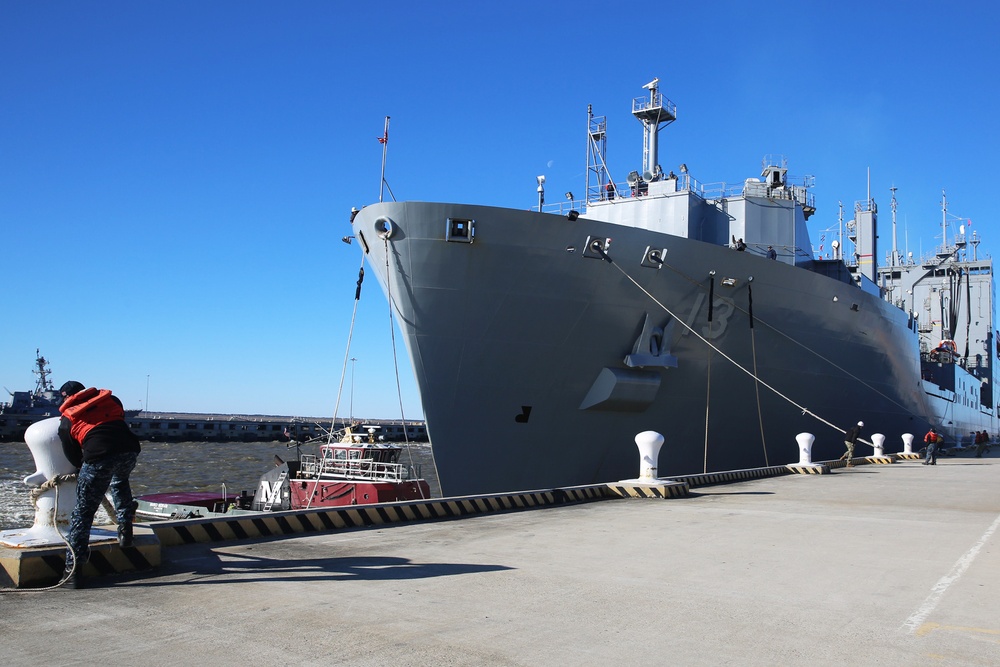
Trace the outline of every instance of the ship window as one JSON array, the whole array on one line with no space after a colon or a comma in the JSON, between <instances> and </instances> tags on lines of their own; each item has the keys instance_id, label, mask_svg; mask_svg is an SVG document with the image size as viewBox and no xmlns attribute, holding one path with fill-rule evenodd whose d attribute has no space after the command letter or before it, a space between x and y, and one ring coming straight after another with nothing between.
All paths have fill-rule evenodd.
<instances>
[{"instance_id":1,"label":"ship window","mask_svg":"<svg viewBox=\"0 0 1000 667\"><path fill-rule=\"evenodd\" d=\"M192 430L196 430L197 428L197 424L189 423L187 423L185 427L187 429Z\"/></svg>"},{"instance_id":2,"label":"ship window","mask_svg":"<svg viewBox=\"0 0 1000 667\"><path fill-rule=\"evenodd\" d=\"M214 424L210 423L206 423L204 424L203 425L203 429L206 430L214 430Z\"/></svg>"},{"instance_id":3,"label":"ship window","mask_svg":"<svg viewBox=\"0 0 1000 667\"><path fill-rule=\"evenodd\" d=\"M257 426L257 430L260 431L266 431L267 429L267 425L265 424L261 424Z\"/></svg>"},{"instance_id":4,"label":"ship window","mask_svg":"<svg viewBox=\"0 0 1000 667\"><path fill-rule=\"evenodd\" d=\"M280 431L281 429L281 425L272 425L271 431Z\"/></svg>"},{"instance_id":5,"label":"ship window","mask_svg":"<svg viewBox=\"0 0 1000 667\"><path fill-rule=\"evenodd\" d=\"M152 422L148 424L148 428L153 429L158 429L161 427L161 423L157 422Z\"/></svg>"},{"instance_id":6,"label":"ship window","mask_svg":"<svg viewBox=\"0 0 1000 667\"><path fill-rule=\"evenodd\" d=\"M446 225L446 241L457 242L472 243L474 236L474 231L475 221L468 219L448 218Z\"/></svg>"},{"instance_id":7,"label":"ship window","mask_svg":"<svg viewBox=\"0 0 1000 667\"><path fill-rule=\"evenodd\" d=\"M168 423L168 429L179 429L179 423L175 422L172 422Z\"/></svg>"}]
</instances>

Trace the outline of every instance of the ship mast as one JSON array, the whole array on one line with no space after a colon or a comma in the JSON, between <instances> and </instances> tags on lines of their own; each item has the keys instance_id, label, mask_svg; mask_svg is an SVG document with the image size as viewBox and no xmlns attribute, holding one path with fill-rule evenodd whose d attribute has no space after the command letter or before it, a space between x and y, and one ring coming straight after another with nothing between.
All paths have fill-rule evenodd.
<instances>
[{"instance_id":1,"label":"ship mast","mask_svg":"<svg viewBox=\"0 0 1000 667\"><path fill-rule=\"evenodd\" d=\"M871 196L870 179L870 167L868 173L868 185L867 200L863 202L855 202L854 236L851 240L854 244L858 275L863 275L873 282L877 281L877 205Z\"/></svg>"},{"instance_id":2,"label":"ship mast","mask_svg":"<svg viewBox=\"0 0 1000 667\"><path fill-rule=\"evenodd\" d=\"M842 201L838 201L838 206L839 210L838 217L838 241L836 245L834 259L842 259L843 255L844 218L844 209Z\"/></svg>"},{"instance_id":3,"label":"ship mast","mask_svg":"<svg viewBox=\"0 0 1000 667\"><path fill-rule=\"evenodd\" d=\"M51 372L46 359L40 355L40 350L36 348L36 367L32 373L38 376L36 383L35 394L40 394L46 391L54 391L54 387L48 377Z\"/></svg>"},{"instance_id":4,"label":"ship mast","mask_svg":"<svg viewBox=\"0 0 1000 667\"><path fill-rule=\"evenodd\" d=\"M897 201L895 195L897 188L893 185L890 189L892 194L891 199L892 223L892 244L891 266L896 266L900 264L897 243L897 220L896 216L897 210Z\"/></svg>"},{"instance_id":5,"label":"ship mast","mask_svg":"<svg viewBox=\"0 0 1000 667\"><path fill-rule=\"evenodd\" d=\"M947 253L947 207L946 192L942 188L942 252Z\"/></svg>"},{"instance_id":6,"label":"ship mast","mask_svg":"<svg viewBox=\"0 0 1000 667\"><path fill-rule=\"evenodd\" d=\"M648 99L644 97L634 98L632 114L643 124L644 131L643 152L643 179L650 182L661 172L658 161L658 133L661 128L676 120L676 106L671 101L660 94L658 88L659 78L657 77L642 87L650 91Z\"/></svg>"},{"instance_id":7,"label":"ship mast","mask_svg":"<svg viewBox=\"0 0 1000 667\"><path fill-rule=\"evenodd\" d=\"M613 199L617 194L617 190L606 164L607 132L607 125L605 116L596 117L593 113L593 106L589 103L587 108L588 122L588 143L586 189L586 202L602 200L606 198Z\"/></svg>"}]
</instances>

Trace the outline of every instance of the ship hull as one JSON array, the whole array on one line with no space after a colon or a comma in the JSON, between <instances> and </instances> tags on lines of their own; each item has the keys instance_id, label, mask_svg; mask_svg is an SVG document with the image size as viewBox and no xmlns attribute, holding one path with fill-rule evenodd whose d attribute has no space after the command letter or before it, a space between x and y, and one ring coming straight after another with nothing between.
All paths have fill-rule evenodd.
<instances>
[{"instance_id":1,"label":"ship hull","mask_svg":"<svg viewBox=\"0 0 1000 667\"><path fill-rule=\"evenodd\" d=\"M637 477L640 462L633 438L640 431L655 430L666 436L657 467L660 476L798 462L797 433L815 434L814 460L837 458L844 450L842 430L862 419L866 433L884 433L887 451L901 451L903 434L923 435L935 412L921 382L918 340L904 312L846 282L789 264L684 237L593 220L483 206L407 202L369 205L351 223L398 317L416 377L443 492L448 495L508 491L605 482ZM449 225L455 220L474 221L472 242L449 240ZM663 264L648 262L649 248L662 249ZM604 254L592 248L593 239L612 239Z\"/></svg>"}]
</instances>

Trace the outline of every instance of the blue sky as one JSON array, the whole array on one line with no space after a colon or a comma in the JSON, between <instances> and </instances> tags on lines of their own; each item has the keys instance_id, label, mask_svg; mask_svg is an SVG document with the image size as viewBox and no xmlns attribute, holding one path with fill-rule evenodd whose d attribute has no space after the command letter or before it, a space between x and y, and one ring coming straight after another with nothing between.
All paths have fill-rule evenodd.
<instances>
[{"instance_id":1,"label":"blue sky","mask_svg":"<svg viewBox=\"0 0 1000 667\"><path fill-rule=\"evenodd\" d=\"M723 2L634 5L602 2L400 3L213 1L10 2L0 3L0 221L4 291L0 349L0 386L30 389L35 348L50 360L57 385L69 378L113 389L132 408L147 404L153 410L330 416L334 413L350 327L360 249L343 244L350 209L378 200L383 118L391 116L387 180L397 199L456 201L530 208L535 201L536 175L546 174L549 194L584 190L587 104L609 119L608 158L616 181L642 165L641 125L630 116L631 101L654 76L678 108L678 121L661 133L660 160L666 170L684 162L700 182L738 182L757 174L764 154L784 154L792 176L814 175L818 212L809 223L817 246L821 230L836 226L838 200L849 213L866 194L866 170L880 211L880 255L891 249L889 187L897 186L900 249L928 252L939 242L942 188L954 217L968 219L984 238L981 255L994 248L998 139L996 69L1000 64L999 11L994 3ZM387 303L371 272L361 298L339 415L399 418ZM397 335L403 416L421 417L421 409L401 340Z\"/></svg>"}]
</instances>

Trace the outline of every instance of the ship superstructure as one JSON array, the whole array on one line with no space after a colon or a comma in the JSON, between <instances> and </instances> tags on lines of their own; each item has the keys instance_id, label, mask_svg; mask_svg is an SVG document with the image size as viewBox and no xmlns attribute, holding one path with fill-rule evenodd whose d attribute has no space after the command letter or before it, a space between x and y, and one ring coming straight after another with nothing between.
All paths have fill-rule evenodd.
<instances>
[{"instance_id":1,"label":"ship superstructure","mask_svg":"<svg viewBox=\"0 0 1000 667\"><path fill-rule=\"evenodd\" d=\"M909 326L918 333L922 383L926 392L937 399L930 403L935 413L934 422L952 430L957 440L969 439L969 434L960 430L967 411L980 411L983 420L994 416L998 407L996 393L996 367L999 354L994 319L995 291L992 258L979 256L980 237L948 216L946 193L942 192L941 242L930 255L915 258L910 251L903 255L894 247L885 265L877 268L879 283L886 300L907 313ZM896 204L894 187L892 203L895 211Z\"/></svg>"}]
</instances>

